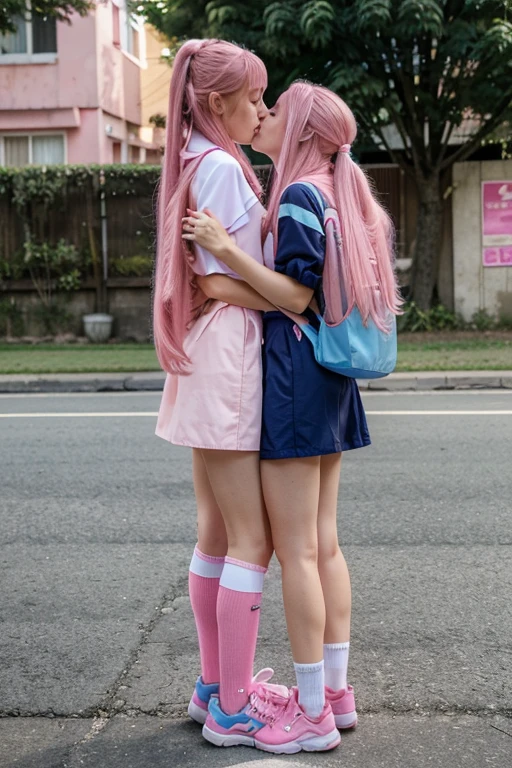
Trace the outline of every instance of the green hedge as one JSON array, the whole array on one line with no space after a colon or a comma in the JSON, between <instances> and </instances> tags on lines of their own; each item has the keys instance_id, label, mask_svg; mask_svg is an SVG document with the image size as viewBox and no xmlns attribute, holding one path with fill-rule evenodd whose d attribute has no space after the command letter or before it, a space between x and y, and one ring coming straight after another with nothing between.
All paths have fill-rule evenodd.
<instances>
[{"instance_id":1,"label":"green hedge","mask_svg":"<svg viewBox=\"0 0 512 768\"><path fill-rule=\"evenodd\" d=\"M161 166L115 164L103 165L29 166L21 169L0 167L0 218L3 222L4 232L0 232L0 280L7 283L11 280L31 277L26 256L28 251L47 247L53 251L64 245L76 248L80 258L79 268L81 279L94 275L93 262L100 259L101 196L104 191L109 228L114 221L114 230L123 230L123 217L128 217L131 226L140 217L140 232L128 237L131 247L126 250L123 246L111 253L112 275L138 276L151 274L152 246L154 235L151 222L156 198L155 194L161 171ZM79 224L67 229L65 216L71 212L75 214L73 221ZM145 231L147 236L141 240L135 237Z\"/></svg>"},{"instance_id":2,"label":"green hedge","mask_svg":"<svg viewBox=\"0 0 512 768\"><path fill-rule=\"evenodd\" d=\"M0 198L5 198L14 204L21 216L25 213L26 206L32 203L49 206L65 199L67 193L73 189L88 189L97 194L103 186L107 196L135 195L144 195L151 194L157 184L161 171L161 166L115 164L113 165L74 165L30 166L21 169L0 167Z\"/></svg>"}]
</instances>

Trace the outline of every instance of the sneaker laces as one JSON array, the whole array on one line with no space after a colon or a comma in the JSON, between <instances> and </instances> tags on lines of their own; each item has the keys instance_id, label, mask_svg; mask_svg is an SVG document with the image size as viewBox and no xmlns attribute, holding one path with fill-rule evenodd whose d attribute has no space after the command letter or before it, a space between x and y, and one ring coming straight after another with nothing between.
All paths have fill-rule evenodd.
<instances>
[{"instance_id":1,"label":"sneaker laces","mask_svg":"<svg viewBox=\"0 0 512 768\"><path fill-rule=\"evenodd\" d=\"M257 685L251 693L249 699L253 711L261 719L272 726L283 709L285 709L288 703L288 699L271 690L261 685Z\"/></svg>"},{"instance_id":2,"label":"sneaker laces","mask_svg":"<svg viewBox=\"0 0 512 768\"><path fill-rule=\"evenodd\" d=\"M290 695L290 690L286 685L272 684L268 682L274 676L274 670L271 668L262 668L252 679L252 689L262 693L262 697L265 698L271 694L276 696L279 698L288 699Z\"/></svg>"}]
</instances>

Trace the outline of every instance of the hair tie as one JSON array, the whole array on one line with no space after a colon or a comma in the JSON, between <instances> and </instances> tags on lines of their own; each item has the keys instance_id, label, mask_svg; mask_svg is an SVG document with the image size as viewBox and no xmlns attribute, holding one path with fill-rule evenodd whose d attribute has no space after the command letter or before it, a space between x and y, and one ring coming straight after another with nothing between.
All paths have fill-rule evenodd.
<instances>
[{"instance_id":1,"label":"hair tie","mask_svg":"<svg viewBox=\"0 0 512 768\"><path fill-rule=\"evenodd\" d=\"M344 144L339 148L339 152L344 153L350 153L351 149L351 145L347 143L348 144Z\"/></svg>"}]
</instances>

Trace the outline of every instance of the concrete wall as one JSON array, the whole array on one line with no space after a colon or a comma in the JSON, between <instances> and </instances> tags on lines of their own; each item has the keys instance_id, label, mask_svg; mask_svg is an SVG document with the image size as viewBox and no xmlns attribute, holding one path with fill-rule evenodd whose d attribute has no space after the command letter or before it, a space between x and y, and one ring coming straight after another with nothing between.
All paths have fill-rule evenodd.
<instances>
[{"instance_id":1,"label":"concrete wall","mask_svg":"<svg viewBox=\"0 0 512 768\"><path fill-rule=\"evenodd\" d=\"M453 171L453 183L454 189L452 202L453 220L453 254L455 310L461 313L466 320L470 320L473 314L479 310L484 310L497 317L512 317L512 267L483 267L482 262L482 233L481 182L493 180L512 180L512 160L504 161L469 162L455 165Z\"/></svg>"},{"instance_id":2,"label":"concrete wall","mask_svg":"<svg viewBox=\"0 0 512 768\"><path fill-rule=\"evenodd\" d=\"M109 311L114 317L113 336L123 340L147 341L150 337L151 321L151 288L142 284L138 287L119 286L108 288L108 301ZM94 288L79 290L70 294L65 294L60 297L59 303L64 306L70 317L69 323L62 328L62 332L70 332L76 335L84 335L82 319L82 315L95 312L96 295ZM34 290L18 290L7 295L13 297L23 316L24 335L39 337L45 334L37 312L39 300ZM0 299L6 298L0 291ZM140 283L147 282L139 279Z\"/></svg>"},{"instance_id":3,"label":"concrete wall","mask_svg":"<svg viewBox=\"0 0 512 768\"><path fill-rule=\"evenodd\" d=\"M1 109L6 118L9 111L32 110L50 110L69 107L93 107L98 105L96 44L95 43L96 27L95 12L81 19L77 14L72 14L72 24L61 23L57 24L57 52L54 63L0 64L0 91L2 95Z\"/></svg>"},{"instance_id":4,"label":"concrete wall","mask_svg":"<svg viewBox=\"0 0 512 768\"><path fill-rule=\"evenodd\" d=\"M172 72L171 67L161 59L161 52L169 43L150 25L146 25L145 30L146 34L147 68L141 70L141 86L142 120L143 125L149 125L149 118L153 115L159 113L167 116L169 96L169 88Z\"/></svg>"},{"instance_id":5,"label":"concrete wall","mask_svg":"<svg viewBox=\"0 0 512 768\"><path fill-rule=\"evenodd\" d=\"M144 29L140 27L140 60L136 59L114 42L113 1L101 2L97 0L96 6L86 18L80 18L76 13L71 16L71 24L57 23L57 54L48 54L46 63L8 63L0 61L0 133L56 130L66 135L67 159L68 163L114 162L113 141L122 141L128 159L128 145L134 145L137 160L141 143L138 134L141 118L141 73L146 67L146 53ZM126 19L125 0L114 0L120 8L120 23L125 38Z\"/></svg>"}]
</instances>

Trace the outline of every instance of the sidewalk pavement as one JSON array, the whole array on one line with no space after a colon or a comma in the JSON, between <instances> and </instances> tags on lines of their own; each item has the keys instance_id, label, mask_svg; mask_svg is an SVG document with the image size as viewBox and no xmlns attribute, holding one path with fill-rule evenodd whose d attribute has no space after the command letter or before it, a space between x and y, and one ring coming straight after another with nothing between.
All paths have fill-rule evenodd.
<instances>
[{"instance_id":1,"label":"sidewalk pavement","mask_svg":"<svg viewBox=\"0 0 512 768\"><path fill-rule=\"evenodd\" d=\"M162 391L165 374L159 371L155 372L121 373L105 373L13 375L0 375L0 393L105 392L138 391ZM382 391L416 391L494 389L512 389L512 371L423 371L425 372L394 373L384 378L371 380L359 380L358 384L361 390Z\"/></svg>"}]
</instances>

